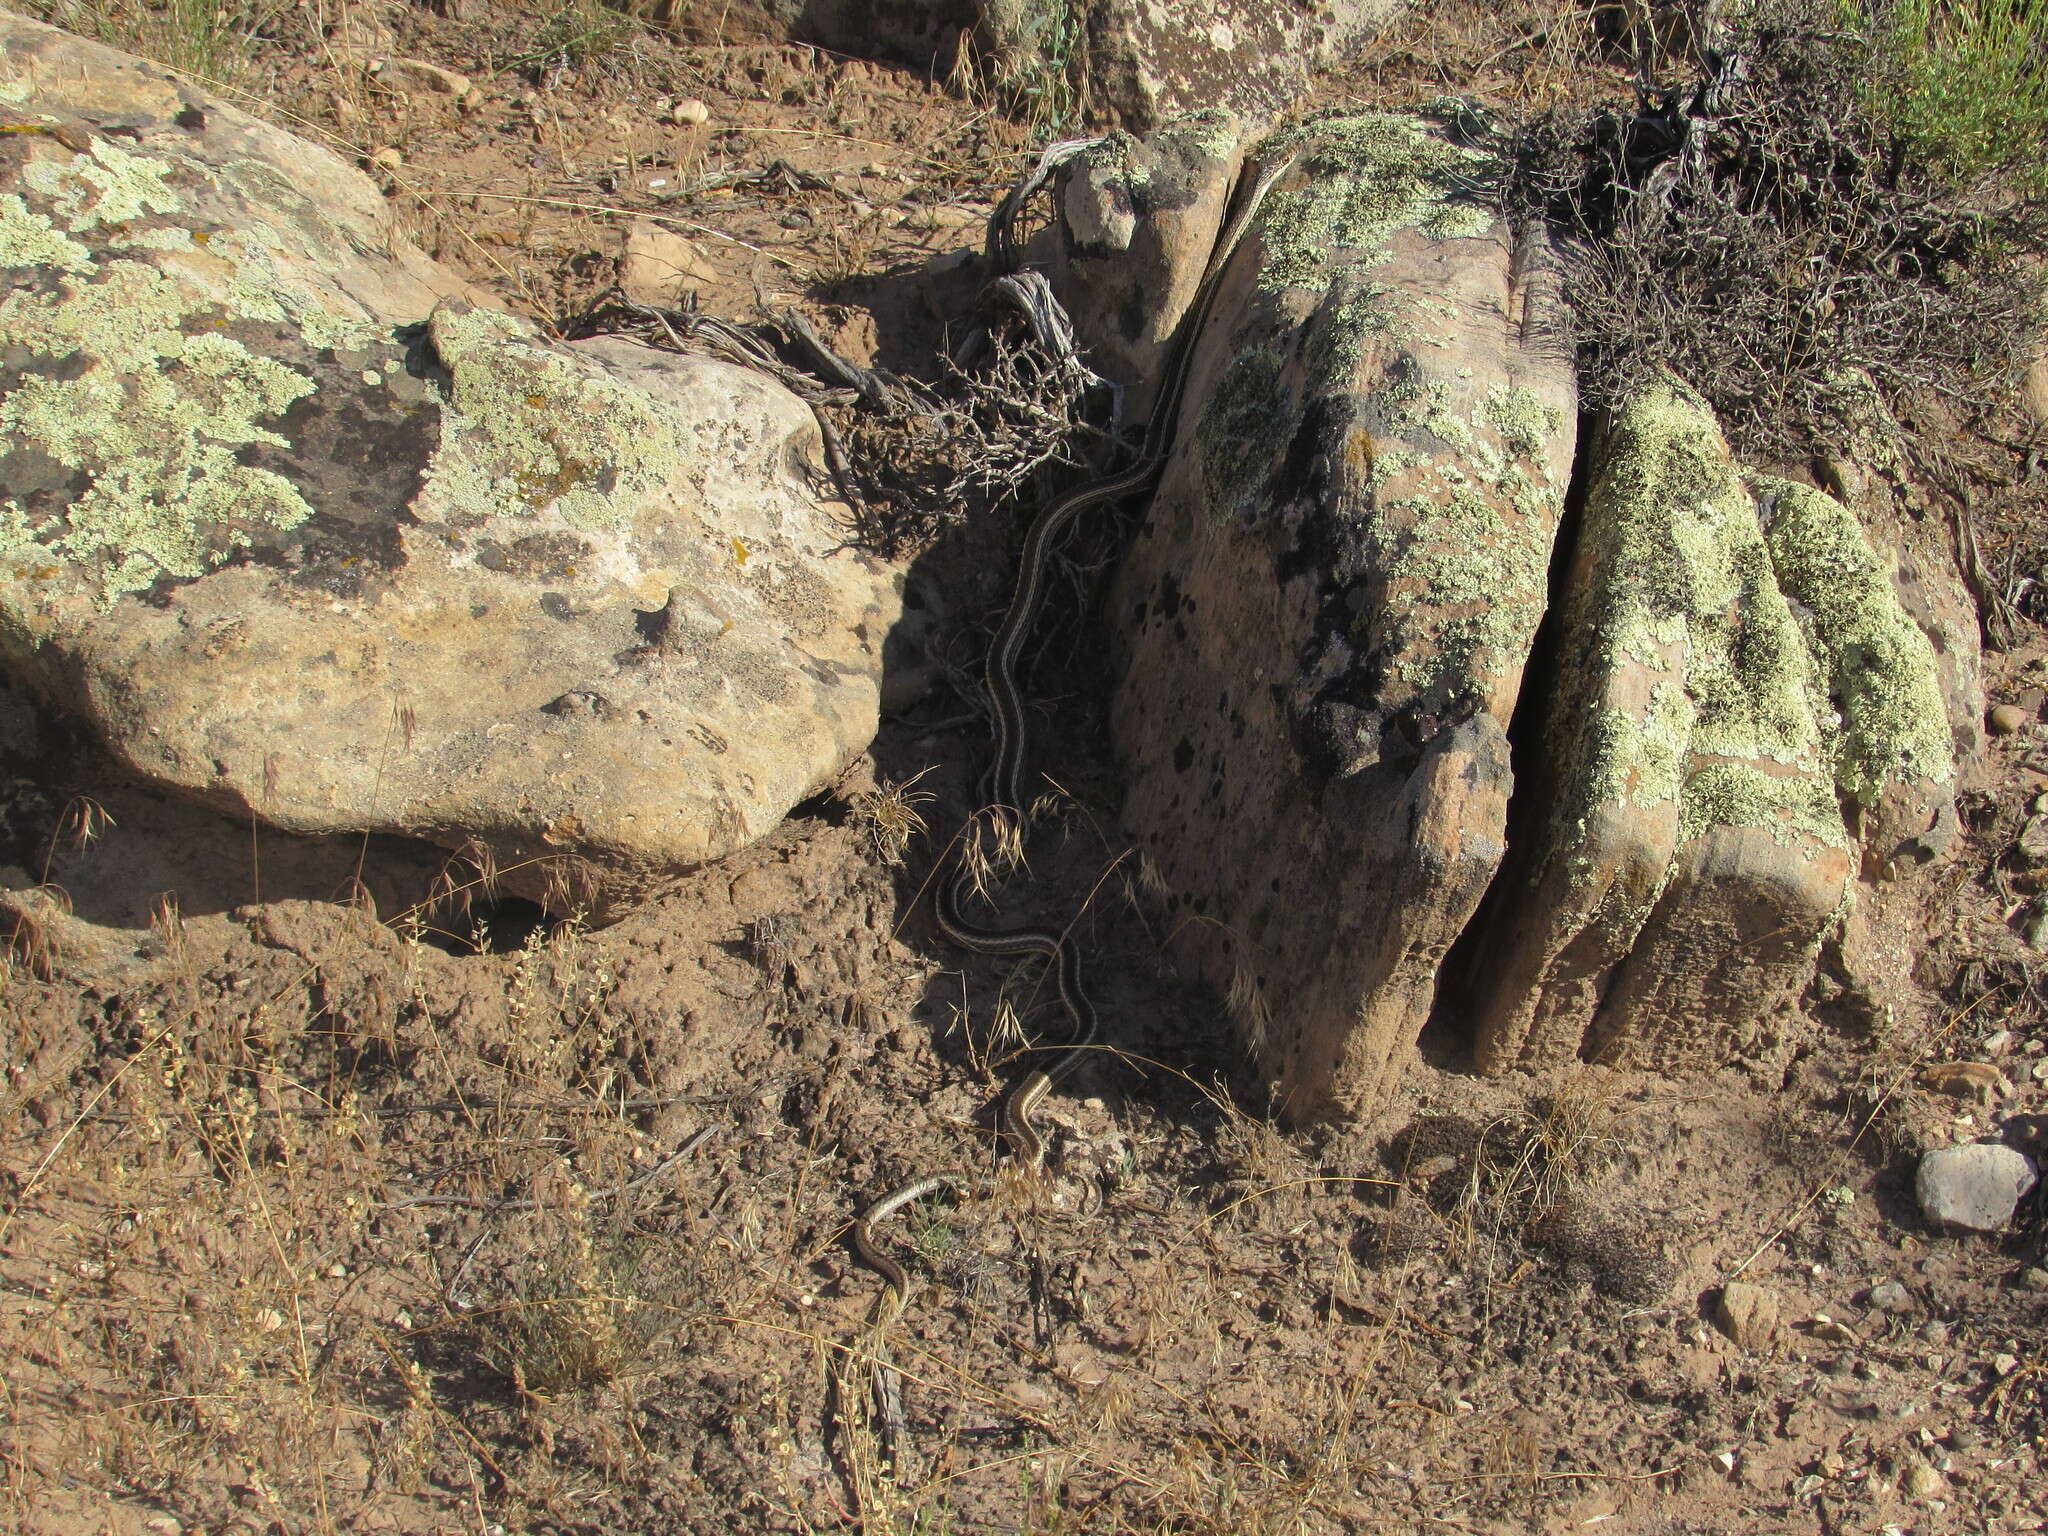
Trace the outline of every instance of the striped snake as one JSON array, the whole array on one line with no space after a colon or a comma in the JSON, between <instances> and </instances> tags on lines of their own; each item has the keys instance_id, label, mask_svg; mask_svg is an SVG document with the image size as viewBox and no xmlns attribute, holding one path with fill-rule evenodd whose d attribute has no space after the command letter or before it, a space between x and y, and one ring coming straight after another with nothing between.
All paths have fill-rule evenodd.
<instances>
[{"instance_id":1,"label":"striped snake","mask_svg":"<svg viewBox=\"0 0 2048 1536\"><path fill-rule=\"evenodd\" d=\"M1095 1009L1081 982L1079 952L1068 932L1050 928L984 928L964 916L964 902L977 884L976 861L967 854L968 840L981 838L983 817L1022 827L1024 803L1020 789L1028 733L1015 667L1045 589L1050 549L1081 512L1151 490L1171 449L1198 336L1209 318L1224 270L1272 187L1295 161L1291 156L1259 172L1236 213L1219 236L1193 301L1184 317L1151 415L1141 455L1130 468L1079 487L1042 508L1025 535L1013 597L986 654L985 680L994 718L995 753L984 781L985 811L975 813L954 843L951 872L940 871L934 898L935 917L946 937L967 950L990 956L1041 954L1053 961L1056 989L1074 1027L1064 1052L1052 1066L1028 1073L1003 1103L1000 1128L1017 1164L1035 1174L1042 1169L1046 1148L1033 1116L1056 1082L1075 1067L1093 1046L1099 1028ZM972 1183L974 1177L957 1169L930 1173L891 1191L868 1207L851 1226L851 1243L860 1261L883 1278L887 1296L877 1327L886 1327L903 1313L910 1285L904 1269L875 1240L875 1228L908 1205L942 1189Z\"/></svg>"}]
</instances>

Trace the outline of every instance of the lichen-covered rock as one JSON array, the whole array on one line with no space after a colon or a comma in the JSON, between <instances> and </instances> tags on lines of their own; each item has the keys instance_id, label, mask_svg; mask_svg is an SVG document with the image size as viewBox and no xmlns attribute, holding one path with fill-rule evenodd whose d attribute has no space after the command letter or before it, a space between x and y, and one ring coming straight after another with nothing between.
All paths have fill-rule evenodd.
<instances>
[{"instance_id":1,"label":"lichen-covered rock","mask_svg":"<svg viewBox=\"0 0 2048 1536\"><path fill-rule=\"evenodd\" d=\"M817 428L800 401L758 376L613 340L554 347L523 323L464 301L458 284L402 240L370 182L333 157L127 57L27 21L0 17L0 100L17 130L0 139L0 341L0 663L90 725L115 754L149 779L294 831L386 831L484 847L510 889L600 908L665 872L725 853L769 828L867 743L876 722L880 644L898 608L892 572L851 553L799 474Z\"/></svg>"},{"instance_id":2,"label":"lichen-covered rock","mask_svg":"<svg viewBox=\"0 0 2048 1536\"><path fill-rule=\"evenodd\" d=\"M1886 568L1847 509L1814 488L1738 471L1709 410L1675 384L1638 395L1594 446L1591 485L1561 603L1556 672L1542 736L1535 808L1479 924L1470 1004L1483 1068L1594 1058L1667 1068L1717 1063L1738 1052L1809 975L1818 945L1847 902L1858 862L1847 810L1891 844L1899 824L1924 829L1952 794L1955 749L1927 638L1900 605Z\"/></svg>"},{"instance_id":3,"label":"lichen-covered rock","mask_svg":"<svg viewBox=\"0 0 2048 1536\"><path fill-rule=\"evenodd\" d=\"M1337 0L1311 7L1260 0L1195 0L1170 6L1147 0L878 0L741 0L718 11L721 33L792 36L856 55L897 57L941 75L968 71L1030 103L1080 108L1089 120L1144 131L1177 114L1218 106L1269 122L1306 90L1312 70L1333 62L1389 24L1402 0Z\"/></svg>"},{"instance_id":4,"label":"lichen-covered rock","mask_svg":"<svg viewBox=\"0 0 2048 1536\"><path fill-rule=\"evenodd\" d=\"M1257 156L1299 155L1227 275L1190 381L1179 445L1120 579L1112 611L1129 656L1113 719L1132 780L1125 818L1172 890L1188 955L1231 995L1297 1118L1370 1108L1391 1086L1433 1004L1439 966L1485 891L1504 851L1511 774L1506 730L1539 619L1573 449L1575 388L1540 245L1518 242L1473 192L1495 165L1412 118L1373 116L1322 120L1261 147Z\"/></svg>"},{"instance_id":5,"label":"lichen-covered rock","mask_svg":"<svg viewBox=\"0 0 2048 1536\"><path fill-rule=\"evenodd\" d=\"M1090 338L1090 365L1124 387L1123 410L1128 421L1148 420L1173 339L1200 285L1242 158L1239 124L1225 113L1209 111L1140 139L1118 130L1067 162L1058 181L1059 208L1052 262L1052 280L1079 333Z\"/></svg>"},{"instance_id":6,"label":"lichen-covered rock","mask_svg":"<svg viewBox=\"0 0 2048 1536\"><path fill-rule=\"evenodd\" d=\"M1958 763L1973 752L1980 712L1973 626L1951 563L1876 481L1845 499L1735 465L1711 413L1679 382L1638 397L1589 445L1573 547L1554 550L1576 445L1573 377L1543 242L1511 235L1486 209L1490 154L1416 118L1328 118L1276 136L1247 158L1298 157L1223 281L1187 387L1178 445L1115 591L1110 615L1128 657L1112 725L1131 776L1125 819L1173 895L1176 943L1230 1001L1295 1117L1367 1112L1384 1103L1426 1022L1473 1042L1483 1070L1603 1058L1670 1069L1715 1064L1772 1041L1829 936L1851 969L1892 953L1870 916L1898 905L1892 881L1953 841ZM1093 265L1086 232L1110 229L1181 287L1200 266L1203 188L1229 156L1190 157L1163 134L1143 151L1112 139L1067 180L1067 275L1090 343L1112 336L1136 370L1177 313ZM1853 449L1881 460L1876 426Z\"/></svg>"},{"instance_id":7,"label":"lichen-covered rock","mask_svg":"<svg viewBox=\"0 0 2048 1536\"><path fill-rule=\"evenodd\" d=\"M1400 0L1335 0L1312 7L1273 4L1270 0L1198 0L1169 6L1154 0L1099 0L1090 7L1086 27L1069 40L1049 31L1041 20L1048 8L1038 0L985 0L982 30L1002 56L1023 68L1059 63L1061 48L1080 53L1081 102L1094 119L1143 132L1178 114L1219 106L1251 119L1270 123L1307 90L1312 70L1333 62L1386 26L1400 7Z\"/></svg>"}]
</instances>

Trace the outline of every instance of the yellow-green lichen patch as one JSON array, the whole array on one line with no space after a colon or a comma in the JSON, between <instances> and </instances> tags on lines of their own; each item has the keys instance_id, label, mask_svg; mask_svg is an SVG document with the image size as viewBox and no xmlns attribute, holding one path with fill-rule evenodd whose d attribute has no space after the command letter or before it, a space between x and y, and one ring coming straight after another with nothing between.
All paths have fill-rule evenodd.
<instances>
[{"instance_id":1,"label":"yellow-green lichen patch","mask_svg":"<svg viewBox=\"0 0 2048 1536\"><path fill-rule=\"evenodd\" d=\"M1581 566L1588 574L1571 616L1577 672L1558 697L1572 764L1558 809L1559 834L1567 844L1585 835L1592 811L1602 806L1648 808L1679 795L1681 836L1692 837L1715 825L1759 826L1841 847L1848 842L1824 760L1811 658L1775 579L1751 497L1734 470L1712 415L1691 393L1667 386L1638 394L1616 419L1587 512ZM1632 667L1665 674L1652 688L1652 706L1638 718L1620 718L1613 691ZM1685 706L1677 707L1667 688L1681 675ZM1686 765L1674 783L1672 764Z\"/></svg>"},{"instance_id":2,"label":"yellow-green lichen patch","mask_svg":"<svg viewBox=\"0 0 2048 1536\"><path fill-rule=\"evenodd\" d=\"M1563 427L1563 412L1541 400L1523 386L1502 387L1496 384L1490 388L1480 408L1481 415L1500 435L1504 447L1512 455L1543 461L1547 445Z\"/></svg>"},{"instance_id":3,"label":"yellow-green lichen patch","mask_svg":"<svg viewBox=\"0 0 2048 1536\"><path fill-rule=\"evenodd\" d=\"M1453 462L1441 462L1420 473L1410 494L1375 507L1367 529L1373 565L1385 574L1389 592L1400 600L1381 619L1380 642L1397 677L1417 691L1477 704L1500 678L1521 664L1544 607L1554 521L1508 514L1477 489Z\"/></svg>"},{"instance_id":4,"label":"yellow-green lichen patch","mask_svg":"<svg viewBox=\"0 0 2048 1536\"><path fill-rule=\"evenodd\" d=\"M1197 111L1168 124L1153 136L1162 143L1183 143L1197 155L1213 160L1227 159L1236 147L1238 136L1235 117L1224 110L1211 108Z\"/></svg>"},{"instance_id":5,"label":"yellow-green lichen patch","mask_svg":"<svg viewBox=\"0 0 2048 1536\"><path fill-rule=\"evenodd\" d=\"M0 267L27 268L43 267L72 272L89 270L93 262L89 248L55 228L48 220L32 212L20 196L0 194Z\"/></svg>"},{"instance_id":6,"label":"yellow-green lichen patch","mask_svg":"<svg viewBox=\"0 0 2048 1536\"><path fill-rule=\"evenodd\" d=\"M572 526L587 529L613 528L672 483L684 458L677 421L649 396L539 343L518 321L497 312L442 306L430 319L430 338L451 378L442 449L430 477L441 498L473 515L529 517L547 508Z\"/></svg>"},{"instance_id":7,"label":"yellow-green lichen patch","mask_svg":"<svg viewBox=\"0 0 2048 1536\"><path fill-rule=\"evenodd\" d=\"M64 282L56 292L13 294L0 303L0 342L58 366L22 375L0 401L0 432L83 475L89 485L65 507L31 520L16 506L0 531L0 548L9 559L60 557L80 564L101 606L167 577L195 577L250 540L245 530L260 525L290 529L313 511L283 476L241 463L237 450L252 443L286 446L264 423L315 389L312 380L217 333L186 334L195 317L193 294L144 262L114 259L99 268L91 282Z\"/></svg>"},{"instance_id":8,"label":"yellow-green lichen patch","mask_svg":"<svg viewBox=\"0 0 2048 1536\"><path fill-rule=\"evenodd\" d=\"M1836 783L1841 794L1867 807L1874 806L1887 783L1903 778L1942 784L1954 777L1953 744L1932 645L1899 603L1887 570L1850 510L1818 490L1792 482L1756 475L1752 486L1773 510L1767 545L1780 587L1812 616L1806 633L1827 692L1835 699L1841 721L1832 732Z\"/></svg>"},{"instance_id":9,"label":"yellow-green lichen patch","mask_svg":"<svg viewBox=\"0 0 2048 1536\"><path fill-rule=\"evenodd\" d=\"M21 184L39 195L72 233L99 227L118 226L150 214L175 215L183 210L184 202L166 183L174 165L160 158L132 153L104 138L91 138L87 153L63 161L35 160L22 167Z\"/></svg>"},{"instance_id":10,"label":"yellow-green lichen patch","mask_svg":"<svg viewBox=\"0 0 2048 1536\"><path fill-rule=\"evenodd\" d=\"M1393 233L1411 227L1439 240L1476 235L1491 227L1492 216L1459 194L1497 169L1493 156L1444 141L1421 119L1394 113L1326 118L1282 131L1259 150L1264 162L1292 152L1299 155L1305 176L1297 185L1277 187L1262 210L1260 226L1264 254L1258 281L1266 289L1322 289L1333 264L1377 256Z\"/></svg>"}]
</instances>

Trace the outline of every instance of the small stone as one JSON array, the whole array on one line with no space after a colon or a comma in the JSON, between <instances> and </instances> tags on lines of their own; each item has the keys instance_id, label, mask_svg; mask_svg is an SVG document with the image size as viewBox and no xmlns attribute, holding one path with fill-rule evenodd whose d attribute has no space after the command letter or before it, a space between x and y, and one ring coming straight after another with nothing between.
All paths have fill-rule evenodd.
<instances>
[{"instance_id":1,"label":"small stone","mask_svg":"<svg viewBox=\"0 0 2048 1536\"><path fill-rule=\"evenodd\" d=\"M705 123L710 115L708 106L700 100L693 98L684 98L676 103L669 113L672 121L678 125L695 126Z\"/></svg>"},{"instance_id":2,"label":"small stone","mask_svg":"<svg viewBox=\"0 0 2048 1536\"><path fill-rule=\"evenodd\" d=\"M634 219L624 233L619 276L620 289L635 303L659 307L675 305L684 291L708 286L716 277L696 243L647 219Z\"/></svg>"},{"instance_id":3,"label":"small stone","mask_svg":"<svg viewBox=\"0 0 2048 1536\"><path fill-rule=\"evenodd\" d=\"M2002 704L1990 710L1987 723L1992 735L2011 736L2021 731L2027 723L2027 713L2016 705Z\"/></svg>"},{"instance_id":4,"label":"small stone","mask_svg":"<svg viewBox=\"0 0 2048 1536\"><path fill-rule=\"evenodd\" d=\"M331 1279L341 1279L347 1277L348 1271L346 1264L340 1261L335 1261L326 1268L325 1275Z\"/></svg>"},{"instance_id":5,"label":"small stone","mask_svg":"<svg viewBox=\"0 0 2048 1536\"><path fill-rule=\"evenodd\" d=\"M1892 1313L1909 1313L1916 1310L1916 1304L1911 1294L1904 1285L1895 1279L1886 1279L1872 1286L1867 1294L1866 1303L1871 1309Z\"/></svg>"},{"instance_id":6,"label":"small stone","mask_svg":"<svg viewBox=\"0 0 2048 1536\"><path fill-rule=\"evenodd\" d=\"M1910 1497L1924 1500L1939 1496L1945 1489L1945 1480L1927 1461L1915 1458L1906 1468L1901 1480L1901 1488Z\"/></svg>"},{"instance_id":7,"label":"small stone","mask_svg":"<svg viewBox=\"0 0 2048 1536\"><path fill-rule=\"evenodd\" d=\"M380 83L402 91L445 96L459 101L470 96L475 88L469 76L425 61L403 57L392 57L382 61L374 72Z\"/></svg>"},{"instance_id":8,"label":"small stone","mask_svg":"<svg viewBox=\"0 0 2048 1536\"><path fill-rule=\"evenodd\" d=\"M2022 383L2022 397L2030 413L2039 425L2048 426L2048 358L2041 358L2032 362L2024 372Z\"/></svg>"},{"instance_id":9,"label":"small stone","mask_svg":"<svg viewBox=\"0 0 2048 1536\"><path fill-rule=\"evenodd\" d=\"M2048 863L2048 816L2035 815L2029 818L2020 831L2016 844L2016 849L2022 860L2031 868L2038 868Z\"/></svg>"},{"instance_id":10,"label":"small stone","mask_svg":"<svg viewBox=\"0 0 2048 1536\"><path fill-rule=\"evenodd\" d=\"M181 1536L184 1528L179 1520L167 1514L162 1514L151 1517L143 1522L143 1528L157 1536Z\"/></svg>"},{"instance_id":11,"label":"small stone","mask_svg":"<svg viewBox=\"0 0 2048 1536\"><path fill-rule=\"evenodd\" d=\"M1951 1331L1949 1324L1939 1321L1929 1321L1919 1329L1919 1337L1925 1342L1936 1345L1947 1344Z\"/></svg>"},{"instance_id":12,"label":"small stone","mask_svg":"<svg viewBox=\"0 0 2048 1536\"><path fill-rule=\"evenodd\" d=\"M2019 1364L2018 1358L2010 1353L2001 1352L1993 1356L1990 1363L1994 1374L2001 1380L2016 1370Z\"/></svg>"},{"instance_id":13,"label":"small stone","mask_svg":"<svg viewBox=\"0 0 2048 1536\"><path fill-rule=\"evenodd\" d=\"M1737 1280L1725 1286L1715 1304L1714 1319L1717 1326L1740 1348L1753 1351L1767 1347L1775 1337L1779 1322L1779 1302L1774 1293L1762 1287Z\"/></svg>"},{"instance_id":14,"label":"small stone","mask_svg":"<svg viewBox=\"0 0 2048 1536\"><path fill-rule=\"evenodd\" d=\"M368 165L374 169L394 170L403 164L404 158L400 151L390 146L383 146L373 150L368 157Z\"/></svg>"},{"instance_id":15,"label":"small stone","mask_svg":"<svg viewBox=\"0 0 2048 1536\"><path fill-rule=\"evenodd\" d=\"M2048 1269L2037 1266L2029 1266L2020 1273L2019 1284L2022 1289L2034 1292L2048 1292Z\"/></svg>"},{"instance_id":16,"label":"small stone","mask_svg":"<svg viewBox=\"0 0 2048 1536\"><path fill-rule=\"evenodd\" d=\"M1922 1156L1916 1178L1916 1194L1924 1215L1931 1221L1944 1222L1978 1231L1999 1232L2011 1218L2019 1200L2035 1183L2036 1170L2028 1157L1999 1143L1979 1143L1938 1149Z\"/></svg>"},{"instance_id":17,"label":"small stone","mask_svg":"<svg viewBox=\"0 0 2048 1536\"><path fill-rule=\"evenodd\" d=\"M2003 1054L2010 1046L2014 1037L2012 1031L2002 1028L1986 1036L1981 1047L1986 1054L1995 1056Z\"/></svg>"}]
</instances>

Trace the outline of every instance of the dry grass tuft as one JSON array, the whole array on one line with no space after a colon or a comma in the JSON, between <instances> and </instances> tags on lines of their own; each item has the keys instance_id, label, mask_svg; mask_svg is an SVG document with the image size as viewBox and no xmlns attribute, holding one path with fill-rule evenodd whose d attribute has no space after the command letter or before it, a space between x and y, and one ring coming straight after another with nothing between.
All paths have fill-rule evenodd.
<instances>
[{"instance_id":1,"label":"dry grass tuft","mask_svg":"<svg viewBox=\"0 0 2048 1536\"><path fill-rule=\"evenodd\" d=\"M880 781L875 788L854 794L850 803L851 819L881 863L891 866L900 865L913 839L927 832L928 827L918 807L937 798L932 793L915 788L931 769L927 767L903 782Z\"/></svg>"}]
</instances>

